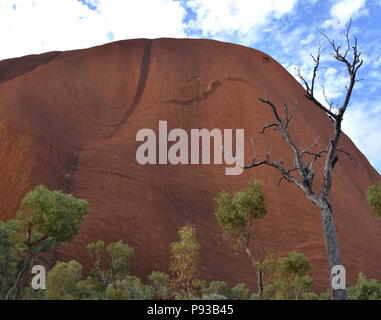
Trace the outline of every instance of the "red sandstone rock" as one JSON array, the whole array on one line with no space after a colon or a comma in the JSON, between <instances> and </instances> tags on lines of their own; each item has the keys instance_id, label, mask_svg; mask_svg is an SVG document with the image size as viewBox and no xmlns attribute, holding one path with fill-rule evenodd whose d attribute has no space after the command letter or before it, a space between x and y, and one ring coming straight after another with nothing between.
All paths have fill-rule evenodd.
<instances>
[{"instance_id":1,"label":"red sandstone rock","mask_svg":"<svg viewBox=\"0 0 381 320\"><path fill-rule=\"evenodd\" d=\"M244 281L256 288L255 274L244 254L237 254L229 247L214 219L214 198L221 189L232 192L243 188L254 178L263 181L268 203L269 214L259 225L260 234L255 238L255 248L275 248L280 255L295 249L310 257L317 290L328 287L328 268L319 212L294 185L284 182L278 187L279 176L276 171L265 167L248 170L238 176L225 176L225 165L138 165L134 155L139 144L134 138L140 128L157 128L159 120L168 120L168 128L183 128L188 131L193 128L242 128L256 140L258 156L262 155L268 146L273 146L272 155L290 161L291 151L276 132L258 135L259 128L272 120L272 113L256 99L263 96L266 90L277 103L299 101L300 107L289 129L300 144L309 145L321 133L320 146L326 145L331 132L331 121L304 97L304 90L282 66L262 52L237 45L208 40L158 39L138 39L118 42L83 50L57 52L0 61L0 219L4 220L13 217L24 194L39 183L89 200L91 210L79 235L72 244L57 251L59 258L76 259L83 263L89 263L85 245L98 238L109 242L122 239L136 249L134 272L142 276L154 270L166 270L168 261L168 244L177 239L177 229L187 223L196 226L202 247L202 254L200 263L201 277L208 280L225 280L232 284ZM354 169L350 160L342 156L335 170L332 196L338 236L349 279L353 281L360 271L381 281L381 223L374 218L364 196L365 188L380 181L380 176L349 138L343 135L342 144L359 161L359 167ZM246 149L247 162L251 156L250 142Z\"/></svg>"}]
</instances>

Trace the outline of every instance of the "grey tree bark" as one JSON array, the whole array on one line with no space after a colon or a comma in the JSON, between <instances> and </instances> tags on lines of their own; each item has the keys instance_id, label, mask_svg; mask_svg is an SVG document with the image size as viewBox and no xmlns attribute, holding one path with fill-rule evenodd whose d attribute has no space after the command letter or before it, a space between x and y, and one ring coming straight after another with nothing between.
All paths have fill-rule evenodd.
<instances>
[{"instance_id":1,"label":"grey tree bark","mask_svg":"<svg viewBox=\"0 0 381 320\"><path fill-rule=\"evenodd\" d=\"M342 265L339 245L336 234L334 219L332 210L329 203L327 202L322 204L321 212L323 232L324 236L327 253L328 261L330 270L336 265ZM340 289L332 290L331 294L333 300L346 300L346 290ZM330 278L332 276L330 271Z\"/></svg>"}]
</instances>

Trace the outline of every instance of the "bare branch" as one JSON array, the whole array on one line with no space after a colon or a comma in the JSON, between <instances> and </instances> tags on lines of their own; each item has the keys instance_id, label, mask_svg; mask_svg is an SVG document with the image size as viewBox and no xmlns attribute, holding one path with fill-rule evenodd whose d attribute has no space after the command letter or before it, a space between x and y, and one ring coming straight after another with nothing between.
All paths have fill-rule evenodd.
<instances>
[{"instance_id":1,"label":"bare branch","mask_svg":"<svg viewBox=\"0 0 381 320\"><path fill-rule=\"evenodd\" d=\"M297 168L293 168L289 170L287 170L287 173L290 174L295 171L297 171ZM284 175L282 175L278 182L278 186L281 184L282 180L286 179Z\"/></svg>"},{"instance_id":2,"label":"bare branch","mask_svg":"<svg viewBox=\"0 0 381 320\"><path fill-rule=\"evenodd\" d=\"M350 19L345 35L346 40L347 44L347 48L343 56L344 56L344 58L346 57L349 52L351 48L350 43L350 39L349 37L350 31L352 20L353 19Z\"/></svg>"},{"instance_id":3,"label":"bare branch","mask_svg":"<svg viewBox=\"0 0 381 320\"><path fill-rule=\"evenodd\" d=\"M255 162L256 160L256 149L254 141L252 138L253 137L250 137L250 141L253 147L253 155L252 162Z\"/></svg>"},{"instance_id":4,"label":"bare branch","mask_svg":"<svg viewBox=\"0 0 381 320\"><path fill-rule=\"evenodd\" d=\"M276 122L269 124L267 124L261 129L260 134L263 134L264 133L266 129L273 127L278 127L278 123L274 123Z\"/></svg>"},{"instance_id":5,"label":"bare branch","mask_svg":"<svg viewBox=\"0 0 381 320\"><path fill-rule=\"evenodd\" d=\"M311 82L311 86L309 94L312 96L314 96L314 92L315 82L317 74L318 69L320 64L321 48L321 44L319 44L317 56L315 58L311 53L310 55L315 63L315 65L313 69L313 73Z\"/></svg>"},{"instance_id":6,"label":"bare branch","mask_svg":"<svg viewBox=\"0 0 381 320\"><path fill-rule=\"evenodd\" d=\"M328 197L332 184L332 171L338 158L336 154L338 152L344 152L338 148L338 145L341 134L341 123L343 119L343 116L349 104L356 81L357 73L359 69L363 64L363 60L360 59L361 53L358 49L358 41L356 37L354 37L354 43L351 48L353 57L352 62L348 60L347 56L350 50L348 50L348 42L350 48L350 37L349 39L350 23L345 36L347 41L347 50L343 55L340 51L340 47L336 46L334 42L330 40L328 36L323 33L330 43L335 53L334 58L339 61L344 63L346 66L349 79L349 83L344 101L338 109L334 124L334 132L330 142L326 159L324 173L324 182L323 193L325 197Z\"/></svg>"},{"instance_id":7,"label":"bare branch","mask_svg":"<svg viewBox=\"0 0 381 320\"><path fill-rule=\"evenodd\" d=\"M327 104L328 106L329 104L329 110L331 111L334 104L333 102L329 101L329 100L326 95L325 88L325 86L323 85L321 86L323 95L325 100Z\"/></svg>"},{"instance_id":8,"label":"bare branch","mask_svg":"<svg viewBox=\"0 0 381 320\"><path fill-rule=\"evenodd\" d=\"M350 153L345 150L341 148L339 148L338 147L337 152L345 153L344 154L348 156L351 161L353 166L356 168L359 166L357 159Z\"/></svg>"},{"instance_id":9,"label":"bare branch","mask_svg":"<svg viewBox=\"0 0 381 320\"><path fill-rule=\"evenodd\" d=\"M317 146L318 143L320 139L321 135L319 135L315 138L314 143L313 143L309 146L303 149L302 152L302 157L305 154L315 154L309 151L314 147Z\"/></svg>"},{"instance_id":10,"label":"bare branch","mask_svg":"<svg viewBox=\"0 0 381 320\"><path fill-rule=\"evenodd\" d=\"M290 113L288 107L286 103L283 104L284 110L284 120L285 122L284 127L287 128L295 113L298 107L298 101L295 101L294 106L291 112Z\"/></svg>"},{"instance_id":11,"label":"bare branch","mask_svg":"<svg viewBox=\"0 0 381 320\"><path fill-rule=\"evenodd\" d=\"M337 115L329 109L327 108L322 104L314 97L307 94L306 93L305 97L311 101L322 110L329 115L334 119L338 118L337 117Z\"/></svg>"},{"instance_id":12,"label":"bare branch","mask_svg":"<svg viewBox=\"0 0 381 320\"><path fill-rule=\"evenodd\" d=\"M279 125L280 123L281 125L282 121L277 111L277 109L275 105L270 101L268 95L266 95L264 99L260 98L258 98L260 101L268 105L272 110L275 117L278 122Z\"/></svg>"},{"instance_id":13,"label":"bare branch","mask_svg":"<svg viewBox=\"0 0 381 320\"><path fill-rule=\"evenodd\" d=\"M308 92L310 92L310 88L309 84L305 79L301 73L300 70L300 68L295 69L297 70L297 75L299 78L303 83L305 87L305 90Z\"/></svg>"}]
</instances>

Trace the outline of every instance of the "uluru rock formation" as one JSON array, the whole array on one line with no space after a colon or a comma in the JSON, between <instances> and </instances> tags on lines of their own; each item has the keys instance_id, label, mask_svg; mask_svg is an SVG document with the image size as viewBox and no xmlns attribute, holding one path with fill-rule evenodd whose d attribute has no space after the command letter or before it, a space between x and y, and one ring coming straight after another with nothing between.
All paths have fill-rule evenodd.
<instances>
[{"instance_id":1,"label":"uluru rock formation","mask_svg":"<svg viewBox=\"0 0 381 320\"><path fill-rule=\"evenodd\" d=\"M259 232L254 244L259 249L276 249L279 255L294 250L305 253L310 259L316 289L328 288L328 268L319 212L297 187L284 181L278 186L279 173L266 167L245 170L241 175L225 176L225 165L138 165L135 152L141 143L136 141L136 134L142 127L157 130L159 120L166 120L169 128L182 128L188 131L194 128L245 129L245 135L255 138L258 158L271 146L273 157L289 162L293 154L277 132L258 135L263 124L272 122L272 112L257 99L267 93L278 103L299 101L299 107L289 129L300 144L308 146L321 134L319 147L325 146L331 133L331 123L328 117L304 97L304 89L278 62L262 52L238 45L208 40L164 39L139 39L116 42L88 49L63 52L55 52L0 61L0 220L13 218L24 194L38 184L65 191L88 200L91 208L79 235L73 243L56 251L58 259L75 259L85 264L89 261L85 245L97 239L103 239L107 242L123 240L135 248L136 254L133 271L142 276L154 270L168 270L168 243L177 240L177 229L186 224L195 225L201 245L200 277L207 280L224 280L232 284L244 281L255 288L255 274L246 257L230 248L214 218L214 199L221 189L231 192L244 188L251 179L261 179L266 194L269 214L258 226ZM351 160L342 155L335 169L332 195L338 236L344 261L350 281L354 280L362 270L367 276L381 280L381 223L375 219L364 197L365 188L380 181L380 176L349 138L344 135L341 145L357 159L358 167L354 168ZM251 143L246 140L246 159L251 159Z\"/></svg>"}]
</instances>

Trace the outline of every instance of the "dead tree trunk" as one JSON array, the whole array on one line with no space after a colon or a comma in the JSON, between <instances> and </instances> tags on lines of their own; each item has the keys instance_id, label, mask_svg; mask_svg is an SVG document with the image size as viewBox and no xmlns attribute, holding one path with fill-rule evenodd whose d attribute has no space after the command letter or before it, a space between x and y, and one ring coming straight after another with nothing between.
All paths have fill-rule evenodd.
<instances>
[{"instance_id":1,"label":"dead tree trunk","mask_svg":"<svg viewBox=\"0 0 381 320\"><path fill-rule=\"evenodd\" d=\"M330 269L329 273L332 281L332 267L342 264L338 240L336 234L333 212L330 197L333 175L333 170L338 160L337 154L341 152L353 159L348 152L339 147L339 142L341 135L341 124L352 94L355 83L360 81L356 79L357 73L363 62L360 58L361 52L358 51L357 38L354 38L354 44L350 45L349 33L350 23L345 34L346 48L342 53L342 47L337 45L324 34L333 49L335 59L345 64L349 78L349 82L344 101L337 111L332 110L333 104L326 98L323 85L323 92L327 106L319 102L314 95L315 81L320 62L320 46L316 57L311 55L315 63L310 84L298 73L306 89L306 98L327 114L333 124L333 132L326 150L312 151L318 143L318 137L310 147L301 148L293 138L288 128L289 124L293 117L297 106L290 112L286 103L283 104L283 116L279 111L275 103L270 100L268 95L258 99L270 108L276 121L264 126L260 132L262 134L269 128L276 128L283 138L289 145L294 155L294 167L286 168L282 160L274 161L270 159L270 151L266 152L264 160L257 161L254 141L251 139L254 149L254 156L251 164L244 166L245 169L266 165L276 169L280 172L281 176L280 182L284 179L295 184L305 193L306 197L314 203L320 210L324 237L327 250L327 258ZM323 186L319 192L315 192L314 179L316 172L312 169L315 161L326 155L323 173ZM346 299L346 289L331 289L331 298L341 300Z\"/></svg>"},{"instance_id":2,"label":"dead tree trunk","mask_svg":"<svg viewBox=\"0 0 381 320\"><path fill-rule=\"evenodd\" d=\"M335 227L334 218L331 206L329 202L323 200L320 208L322 221L322 225L327 254L328 261L330 273L330 279L331 277L331 271L334 266L338 265L342 265L339 244L337 239ZM346 290L340 289L332 290L332 299L337 300L346 300Z\"/></svg>"}]
</instances>

